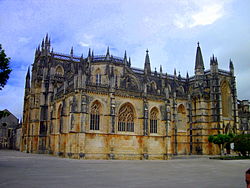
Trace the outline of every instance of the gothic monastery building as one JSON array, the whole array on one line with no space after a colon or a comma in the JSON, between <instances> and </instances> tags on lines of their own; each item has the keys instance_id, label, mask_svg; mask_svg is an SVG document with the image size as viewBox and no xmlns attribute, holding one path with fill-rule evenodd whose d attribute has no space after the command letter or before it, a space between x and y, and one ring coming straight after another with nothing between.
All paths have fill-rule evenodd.
<instances>
[{"instance_id":1,"label":"gothic monastery building","mask_svg":"<svg viewBox=\"0 0 250 188\"><path fill-rule=\"evenodd\" d=\"M149 54L147 49L145 58L144 69L132 67L130 58L128 58L126 52L123 58L116 57L110 54L109 47L105 55L95 55L90 49L87 57L78 57L73 54L73 47L69 55L53 52L48 34L36 51L31 73L29 69L26 78L23 117L21 151L36 153L47 153L70 158L91 159L168 159L175 155L201 154L208 155L219 154L219 148L215 145L208 142L208 136L222 133L237 132L239 128L237 104L237 96L233 62L229 61L229 71L219 69L217 57L212 56L210 60L210 69L205 70L201 49L198 43L195 61L195 75L183 77L175 71L173 75L163 73L161 67L159 72L151 70Z\"/></svg>"}]
</instances>

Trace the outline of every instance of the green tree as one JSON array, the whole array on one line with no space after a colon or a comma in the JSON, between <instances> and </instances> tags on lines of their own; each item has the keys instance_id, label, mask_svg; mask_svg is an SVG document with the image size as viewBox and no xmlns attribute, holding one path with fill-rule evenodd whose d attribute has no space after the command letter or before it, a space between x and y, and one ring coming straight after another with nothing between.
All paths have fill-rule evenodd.
<instances>
[{"instance_id":1,"label":"green tree","mask_svg":"<svg viewBox=\"0 0 250 188\"><path fill-rule=\"evenodd\" d=\"M226 144L233 142L234 135L231 133L229 134L225 134L211 135L208 137L208 141L211 143L217 144L219 146L220 150L220 154L222 155Z\"/></svg>"},{"instance_id":2,"label":"green tree","mask_svg":"<svg viewBox=\"0 0 250 188\"><path fill-rule=\"evenodd\" d=\"M241 154L241 155L245 156L249 155L247 156L250 156L250 134L244 134L240 135L237 135L234 139L234 150L240 152Z\"/></svg>"},{"instance_id":3,"label":"green tree","mask_svg":"<svg viewBox=\"0 0 250 188\"><path fill-rule=\"evenodd\" d=\"M2 90L2 88L6 85L8 78L9 80L9 75L12 70L10 69L9 65L10 59L5 53L4 49L2 49L1 43L0 45L0 90Z\"/></svg>"}]
</instances>

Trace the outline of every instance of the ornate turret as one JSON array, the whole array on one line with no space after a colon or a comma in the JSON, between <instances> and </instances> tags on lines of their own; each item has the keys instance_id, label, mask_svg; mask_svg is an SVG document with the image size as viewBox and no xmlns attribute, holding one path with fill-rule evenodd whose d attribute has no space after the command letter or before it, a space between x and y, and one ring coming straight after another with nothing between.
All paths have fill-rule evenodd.
<instances>
[{"instance_id":1,"label":"ornate turret","mask_svg":"<svg viewBox=\"0 0 250 188\"><path fill-rule=\"evenodd\" d=\"M48 34L47 32L45 39L45 48L46 52L50 52L50 37L49 39Z\"/></svg>"},{"instance_id":2,"label":"ornate turret","mask_svg":"<svg viewBox=\"0 0 250 188\"><path fill-rule=\"evenodd\" d=\"M149 52L147 48L146 53L146 54L144 66L144 74L149 74L150 76L151 73L150 60L148 52Z\"/></svg>"},{"instance_id":3,"label":"ornate turret","mask_svg":"<svg viewBox=\"0 0 250 188\"><path fill-rule=\"evenodd\" d=\"M214 54L210 59L210 65L211 73L217 73L218 71L218 62L216 57L214 57Z\"/></svg>"},{"instance_id":4,"label":"ornate turret","mask_svg":"<svg viewBox=\"0 0 250 188\"><path fill-rule=\"evenodd\" d=\"M204 68L205 70L204 66L203 59L200 46L199 47L199 42L196 44L198 44L197 49L196 55L195 66L195 75L203 75L204 73Z\"/></svg>"},{"instance_id":5,"label":"ornate turret","mask_svg":"<svg viewBox=\"0 0 250 188\"><path fill-rule=\"evenodd\" d=\"M92 57L91 53L91 49L89 48L87 60L89 62L91 62Z\"/></svg>"}]
</instances>

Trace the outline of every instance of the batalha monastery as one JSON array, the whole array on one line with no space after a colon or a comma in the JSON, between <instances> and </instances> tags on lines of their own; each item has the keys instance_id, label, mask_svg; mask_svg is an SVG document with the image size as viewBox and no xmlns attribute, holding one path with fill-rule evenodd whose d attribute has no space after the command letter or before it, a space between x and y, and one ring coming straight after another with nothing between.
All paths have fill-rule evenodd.
<instances>
[{"instance_id":1,"label":"batalha monastery","mask_svg":"<svg viewBox=\"0 0 250 188\"><path fill-rule=\"evenodd\" d=\"M131 66L131 60L127 56L126 51L123 58L112 56L108 47L106 55L95 55L90 49L87 57L76 57L73 53L73 47L69 55L53 52L48 34L36 51L31 76L29 71L27 72L25 89L22 134L21 151L35 153L47 153L64 157L84 159L169 159L174 155L188 155L193 154L208 155L219 154L219 147L208 142L208 136L222 133L237 132L239 128L237 104L237 96L233 62L229 61L229 71L219 69L217 58L212 56L210 60L210 70L205 70L201 49L198 43L195 61L195 75L190 78L188 74L184 77L174 71L174 75L163 73L161 66L159 72L151 70L149 54L148 49L145 56L144 69L135 68Z\"/></svg>"}]
</instances>

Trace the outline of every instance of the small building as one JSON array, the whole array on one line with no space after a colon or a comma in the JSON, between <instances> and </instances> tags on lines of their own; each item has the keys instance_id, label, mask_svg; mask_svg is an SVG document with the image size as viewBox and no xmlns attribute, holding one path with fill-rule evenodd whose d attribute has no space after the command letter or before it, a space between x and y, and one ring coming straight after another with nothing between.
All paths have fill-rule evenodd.
<instances>
[{"instance_id":1,"label":"small building","mask_svg":"<svg viewBox=\"0 0 250 188\"><path fill-rule=\"evenodd\" d=\"M17 118L10 112L6 109L2 111L9 113L7 114L10 114L1 118L0 119L0 149L16 149L16 130L19 126L20 127L18 118ZM20 140L20 137L19 138Z\"/></svg>"},{"instance_id":2,"label":"small building","mask_svg":"<svg viewBox=\"0 0 250 188\"><path fill-rule=\"evenodd\" d=\"M240 131L241 129L242 133L249 134L250 134L250 113L249 109L250 107L249 103L250 104L248 100L238 100L238 111Z\"/></svg>"}]
</instances>

